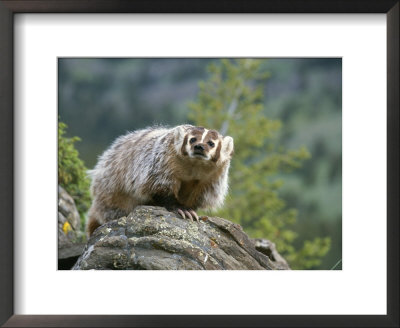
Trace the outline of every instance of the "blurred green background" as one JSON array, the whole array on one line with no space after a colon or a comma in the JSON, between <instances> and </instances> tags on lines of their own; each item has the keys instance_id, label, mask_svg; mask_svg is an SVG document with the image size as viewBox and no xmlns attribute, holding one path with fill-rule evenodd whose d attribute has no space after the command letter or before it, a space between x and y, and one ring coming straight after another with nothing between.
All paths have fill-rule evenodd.
<instances>
[{"instance_id":1,"label":"blurred green background","mask_svg":"<svg viewBox=\"0 0 400 328\"><path fill-rule=\"evenodd\" d=\"M298 168L291 170L275 170L273 178L283 182L276 191L287 209L296 209L296 219L292 221L290 229L298 237L285 240L297 250L298 257L305 252L312 253L311 247L327 247L318 261L294 264L294 268L321 269L341 269L342 247L342 156L341 118L342 88L342 60L337 58L316 58L276 59L257 60L257 76L248 76L249 91L260 87L260 95L253 99L257 104L255 115L262 115L274 122L282 122L273 132L273 144L288 150L305 147L310 155L309 159L302 160ZM234 62L226 64L225 70L219 70L220 81L211 80L219 73L210 69L210 64L220 68L220 59L121 59L117 58L101 59L86 59L60 58L58 62L58 109L59 119L67 124L66 137L80 136L81 140L75 144L80 157L88 168L92 168L96 163L97 158L115 138L126 132L156 124L175 126L184 123L198 123L196 115L207 113L212 122L214 104L209 100L201 100L199 82L211 86L220 83L229 91L229 87L225 87L224 80L240 81L243 71L236 70ZM329 244L312 244L307 241L326 237ZM246 222L238 220L246 231L255 237L259 237L251 228L247 231ZM275 243L280 251L279 242L268 236ZM220 129L219 125L206 127Z\"/></svg>"}]
</instances>

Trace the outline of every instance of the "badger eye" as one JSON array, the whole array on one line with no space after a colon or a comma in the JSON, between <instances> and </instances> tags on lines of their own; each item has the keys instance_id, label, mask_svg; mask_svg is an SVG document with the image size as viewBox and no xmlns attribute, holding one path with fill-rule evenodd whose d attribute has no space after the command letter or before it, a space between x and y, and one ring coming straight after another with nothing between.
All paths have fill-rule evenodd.
<instances>
[{"instance_id":1,"label":"badger eye","mask_svg":"<svg viewBox=\"0 0 400 328\"><path fill-rule=\"evenodd\" d=\"M190 141L191 144L195 142L197 139L195 138L191 138Z\"/></svg>"},{"instance_id":2,"label":"badger eye","mask_svg":"<svg viewBox=\"0 0 400 328\"><path fill-rule=\"evenodd\" d=\"M210 147L214 147L215 144L211 141L209 141L208 144Z\"/></svg>"}]
</instances>

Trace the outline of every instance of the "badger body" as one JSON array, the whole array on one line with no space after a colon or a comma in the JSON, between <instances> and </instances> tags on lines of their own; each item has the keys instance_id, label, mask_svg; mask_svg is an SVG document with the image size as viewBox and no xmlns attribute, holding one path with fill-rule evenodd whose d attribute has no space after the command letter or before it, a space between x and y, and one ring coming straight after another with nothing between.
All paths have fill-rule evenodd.
<instances>
[{"instance_id":1,"label":"badger body","mask_svg":"<svg viewBox=\"0 0 400 328\"><path fill-rule=\"evenodd\" d=\"M116 139L114 143L101 155L96 166L90 173L92 179L91 190L93 198L93 202L89 212L89 217L87 229L89 236L99 226L110 220L116 219L129 213L138 205L152 205L163 206L170 210L176 210L183 216L198 218L194 210L201 208L206 209L216 209L222 205L228 189L228 173L233 150L233 139L228 136L224 137L216 131L189 125L181 125L174 128L154 127L129 133Z\"/></svg>"}]
</instances>

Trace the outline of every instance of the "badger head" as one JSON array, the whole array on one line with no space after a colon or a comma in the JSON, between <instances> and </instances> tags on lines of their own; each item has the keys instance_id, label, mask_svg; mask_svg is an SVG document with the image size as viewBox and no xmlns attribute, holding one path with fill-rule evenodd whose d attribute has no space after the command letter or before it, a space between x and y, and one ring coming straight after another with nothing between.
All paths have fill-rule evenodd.
<instances>
[{"instance_id":1,"label":"badger head","mask_svg":"<svg viewBox=\"0 0 400 328\"><path fill-rule=\"evenodd\" d=\"M198 127L187 125L183 125L175 128L175 148L178 154L193 159L201 161L208 161L219 164L220 163L224 163L232 158L233 151L233 138L229 136L224 137L215 130L209 130L203 127Z\"/></svg>"}]
</instances>

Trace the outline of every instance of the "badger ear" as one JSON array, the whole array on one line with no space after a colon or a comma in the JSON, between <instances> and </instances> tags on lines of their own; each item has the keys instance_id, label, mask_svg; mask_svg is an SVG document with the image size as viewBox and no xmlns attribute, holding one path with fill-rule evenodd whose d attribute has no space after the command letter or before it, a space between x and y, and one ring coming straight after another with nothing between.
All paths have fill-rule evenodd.
<instances>
[{"instance_id":1,"label":"badger ear","mask_svg":"<svg viewBox=\"0 0 400 328\"><path fill-rule=\"evenodd\" d=\"M174 137L175 143L181 143L183 141L185 134L185 129L181 126L177 126L174 130Z\"/></svg>"},{"instance_id":2,"label":"badger ear","mask_svg":"<svg viewBox=\"0 0 400 328\"><path fill-rule=\"evenodd\" d=\"M174 145L177 152L178 153L182 152L181 151L185 136L186 132L183 126L179 126L175 127L173 132L174 134Z\"/></svg>"},{"instance_id":3,"label":"badger ear","mask_svg":"<svg viewBox=\"0 0 400 328\"><path fill-rule=\"evenodd\" d=\"M229 136L225 136L223 139L222 144L222 153L223 153L225 158L229 160L232 156L234 151L234 145L233 138Z\"/></svg>"}]
</instances>

